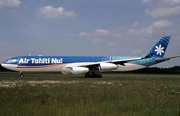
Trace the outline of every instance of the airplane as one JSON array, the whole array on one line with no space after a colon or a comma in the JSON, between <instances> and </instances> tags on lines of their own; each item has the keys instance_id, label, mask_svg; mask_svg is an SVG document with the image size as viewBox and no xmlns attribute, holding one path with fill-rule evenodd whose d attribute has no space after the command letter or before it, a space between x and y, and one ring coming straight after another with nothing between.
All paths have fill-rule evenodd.
<instances>
[{"instance_id":1,"label":"airplane","mask_svg":"<svg viewBox=\"0 0 180 116\"><path fill-rule=\"evenodd\" d=\"M103 75L99 74L100 72L113 71L121 71L119 72L131 71L140 69L145 68L149 66L154 65L158 63L170 60L170 59L180 57L180 56L176 56L165 58L164 55L167 47L170 40L171 36L165 35L156 43L150 51L143 55L139 57L130 57L110 56L20 56L11 58L1 64L3 67L12 70L16 71L20 71L20 77L24 77L23 73L21 72L61 72L64 74L81 74L85 73L85 77L96 77L101 78L102 76Z\"/></svg>"}]
</instances>

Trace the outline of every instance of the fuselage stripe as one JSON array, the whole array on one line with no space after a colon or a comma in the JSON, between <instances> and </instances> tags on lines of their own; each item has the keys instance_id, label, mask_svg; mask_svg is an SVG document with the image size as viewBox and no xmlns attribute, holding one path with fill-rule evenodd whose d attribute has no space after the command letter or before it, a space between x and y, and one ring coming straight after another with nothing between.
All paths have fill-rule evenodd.
<instances>
[{"instance_id":1,"label":"fuselage stripe","mask_svg":"<svg viewBox=\"0 0 180 116\"><path fill-rule=\"evenodd\" d=\"M40 68L51 67L60 65L64 65L62 64L51 64L47 65L18 65L17 68Z\"/></svg>"}]
</instances>

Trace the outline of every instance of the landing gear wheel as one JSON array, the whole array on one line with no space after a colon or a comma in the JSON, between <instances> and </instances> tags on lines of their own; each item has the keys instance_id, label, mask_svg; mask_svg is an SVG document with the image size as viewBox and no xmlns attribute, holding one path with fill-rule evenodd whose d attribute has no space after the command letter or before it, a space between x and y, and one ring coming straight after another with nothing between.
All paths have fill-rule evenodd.
<instances>
[{"instance_id":1,"label":"landing gear wheel","mask_svg":"<svg viewBox=\"0 0 180 116\"><path fill-rule=\"evenodd\" d=\"M97 75L99 76L97 77L102 78L102 75L100 74Z\"/></svg>"},{"instance_id":2,"label":"landing gear wheel","mask_svg":"<svg viewBox=\"0 0 180 116\"><path fill-rule=\"evenodd\" d=\"M25 76L22 74L20 74L20 77L23 78Z\"/></svg>"},{"instance_id":3,"label":"landing gear wheel","mask_svg":"<svg viewBox=\"0 0 180 116\"><path fill-rule=\"evenodd\" d=\"M102 75L100 74L94 73L93 71L92 76L90 73L86 73L84 77L87 78L102 78Z\"/></svg>"},{"instance_id":4,"label":"landing gear wheel","mask_svg":"<svg viewBox=\"0 0 180 116\"><path fill-rule=\"evenodd\" d=\"M90 77L90 73L86 73L84 77L86 78Z\"/></svg>"},{"instance_id":5,"label":"landing gear wheel","mask_svg":"<svg viewBox=\"0 0 180 116\"><path fill-rule=\"evenodd\" d=\"M83 76L86 78L90 76L88 75Z\"/></svg>"}]
</instances>

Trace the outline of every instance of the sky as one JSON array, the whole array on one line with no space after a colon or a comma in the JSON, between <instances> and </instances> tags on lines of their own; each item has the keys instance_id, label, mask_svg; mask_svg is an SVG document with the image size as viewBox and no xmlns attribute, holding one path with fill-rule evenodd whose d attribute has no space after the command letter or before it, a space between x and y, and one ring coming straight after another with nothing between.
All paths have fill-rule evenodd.
<instances>
[{"instance_id":1,"label":"sky","mask_svg":"<svg viewBox=\"0 0 180 116\"><path fill-rule=\"evenodd\" d=\"M180 55L180 0L0 0L0 62L3 62L9 58L17 56L36 55L73 56L141 56L145 54L165 35L171 35L171 39L164 57L168 57ZM180 58L177 58L154 66L167 68L166 67L180 66Z\"/></svg>"}]
</instances>

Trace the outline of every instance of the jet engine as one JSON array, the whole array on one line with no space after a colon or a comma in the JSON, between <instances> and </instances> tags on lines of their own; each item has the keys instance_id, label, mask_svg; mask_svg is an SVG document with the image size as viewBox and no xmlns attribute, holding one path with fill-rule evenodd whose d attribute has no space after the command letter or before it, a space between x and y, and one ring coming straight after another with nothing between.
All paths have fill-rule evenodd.
<instances>
[{"instance_id":1,"label":"jet engine","mask_svg":"<svg viewBox=\"0 0 180 116\"><path fill-rule=\"evenodd\" d=\"M85 67L76 67L68 68L70 67L65 67L62 69L62 73L65 74L80 74L89 72L89 69Z\"/></svg>"},{"instance_id":2,"label":"jet engine","mask_svg":"<svg viewBox=\"0 0 180 116\"><path fill-rule=\"evenodd\" d=\"M119 67L115 64L109 63L100 63L99 68L99 70L110 70L117 69Z\"/></svg>"},{"instance_id":3,"label":"jet engine","mask_svg":"<svg viewBox=\"0 0 180 116\"><path fill-rule=\"evenodd\" d=\"M74 74L80 74L89 72L89 69L85 67L73 67L71 73Z\"/></svg>"}]
</instances>

